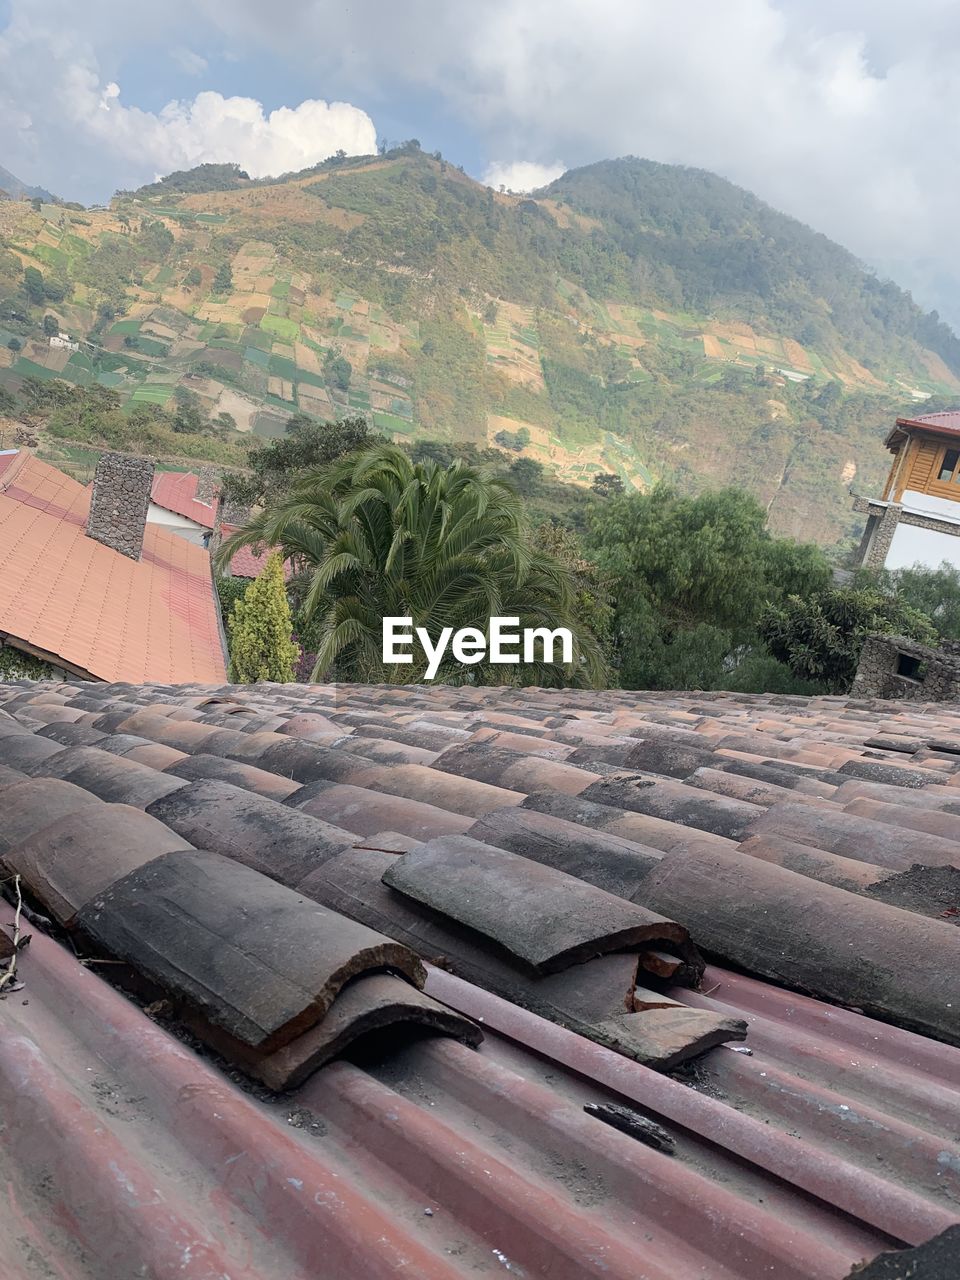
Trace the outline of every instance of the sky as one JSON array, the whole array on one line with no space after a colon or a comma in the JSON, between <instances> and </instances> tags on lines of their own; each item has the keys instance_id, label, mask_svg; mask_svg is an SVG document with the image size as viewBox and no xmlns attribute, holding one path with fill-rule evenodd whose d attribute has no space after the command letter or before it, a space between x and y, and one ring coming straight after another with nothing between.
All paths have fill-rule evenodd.
<instances>
[{"instance_id":1,"label":"sky","mask_svg":"<svg viewBox=\"0 0 960 1280\"><path fill-rule=\"evenodd\" d=\"M960 269L954 244L960 185L960 6L953 0L593 0L274 0L164 0L160 5L109 0L0 0L0 163L23 180L87 204L202 161L236 160L255 177L306 167L341 148L353 155L413 137L483 181L517 190L535 188L570 167L627 154L712 169L838 241L960 328Z\"/></svg>"}]
</instances>

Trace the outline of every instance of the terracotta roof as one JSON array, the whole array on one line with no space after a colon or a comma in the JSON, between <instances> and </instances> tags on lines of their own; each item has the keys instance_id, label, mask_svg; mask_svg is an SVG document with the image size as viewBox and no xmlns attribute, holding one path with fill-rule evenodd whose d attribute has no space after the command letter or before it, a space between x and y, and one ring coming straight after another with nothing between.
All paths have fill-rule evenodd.
<instances>
[{"instance_id":1,"label":"terracotta roof","mask_svg":"<svg viewBox=\"0 0 960 1280\"><path fill-rule=\"evenodd\" d=\"M200 478L194 473L166 472L157 472L153 478L151 498L154 503L162 508L190 519L207 529L214 529L215 505L204 503L196 499L196 490Z\"/></svg>"},{"instance_id":2,"label":"terracotta roof","mask_svg":"<svg viewBox=\"0 0 960 1280\"><path fill-rule=\"evenodd\" d=\"M926 1244L954 1258L960 1210L960 1025L957 1021L960 707L742 695L666 695L476 688L35 684L0 685L0 862L58 928L50 938L34 915L0 1038L0 1164L8 1190L0 1211L14 1277L44 1268L66 1278L139 1273L276 1278L500 1275L668 1280L841 1280L885 1249ZM106 983L133 979L145 1012ZM903 1258L894 1274L951 1275Z\"/></svg>"},{"instance_id":3,"label":"terracotta roof","mask_svg":"<svg viewBox=\"0 0 960 1280\"><path fill-rule=\"evenodd\" d=\"M268 548L257 554L249 547L242 547L233 556L230 563L230 570L233 577L255 578L261 573L271 553ZM224 540L236 532L239 526L225 525L223 529ZM284 562L284 575L287 580L292 576L292 569L289 562Z\"/></svg>"},{"instance_id":4,"label":"terracotta roof","mask_svg":"<svg viewBox=\"0 0 960 1280\"><path fill-rule=\"evenodd\" d=\"M91 491L25 451L5 467L0 483L0 562L3 566L3 589L0 593L0 632L104 680L218 680L226 673L207 551L148 523L140 561L133 561L85 535Z\"/></svg>"},{"instance_id":5,"label":"terracotta roof","mask_svg":"<svg viewBox=\"0 0 960 1280\"><path fill-rule=\"evenodd\" d=\"M157 473L153 481L152 500L157 505L195 521L209 530L214 528L215 507L197 501L195 495L198 479L194 473ZM248 547L243 547L233 556L230 566L231 574L236 577L256 578L264 568L271 551L265 550L258 555ZM239 526L226 524L222 527L224 539L237 531ZM289 579L293 573L289 564L284 564L285 577Z\"/></svg>"}]
</instances>

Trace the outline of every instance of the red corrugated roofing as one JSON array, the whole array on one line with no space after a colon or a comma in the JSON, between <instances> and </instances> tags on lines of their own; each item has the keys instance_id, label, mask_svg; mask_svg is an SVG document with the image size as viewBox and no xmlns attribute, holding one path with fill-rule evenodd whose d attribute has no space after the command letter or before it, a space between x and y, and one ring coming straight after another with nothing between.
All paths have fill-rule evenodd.
<instances>
[{"instance_id":1,"label":"red corrugated roofing","mask_svg":"<svg viewBox=\"0 0 960 1280\"><path fill-rule=\"evenodd\" d=\"M837 1134L868 1127L873 1148L835 1156L814 1123L743 1115L739 1097L708 1083L714 1072L725 1086L732 1050L715 1050L701 1089L671 1080L437 971L436 994L485 1018L487 1037L478 1052L440 1038L396 1043L375 1056L332 1064L291 1094L274 1099L242 1090L217 1067L171 1036L55 942L36 933L20 966L25 988L6 999L0 1053L0 1166L7 1191L0 1205L7 1277L22 1280L44 1266L61 1280L112 1280L123 1275L333 1280L409 1275L425 1280L506 1274L569 1280L842 1280L856 1263L903 1239L926 1238L958 1216L905 1186L889 1162L888 1117L840 1102L829 1117ZM615 1102L656 1118L676 1140L674 1155L663 1154L587 1114L583 1106ZM802 1072L776 1082L815 1113L831 1105ZM748 1065L759 1076L775 1063L758 1052ZM957 1093L945 1090L942 1101L956 1106Z\"/></svg>"},{"instance_id":2,"label":"red corrugated roofing","mask_svg":"<svg viewBox=\"0 0 960 1280\"><path fill-rule=\"evenodd\" d=\"M946 411L912 417L902 417L897 419L897 426L907 428L924 428L943 433L960 433L960 410Z\"/></svg>"},{"instance_id":3,"label":"red corrugated roofing","mask_svg":"<svg viewBox=\"0 0 960 1280\"><path fill-rule=\"evenodd\" d=\"M214 529L215 506L197 500L196 493L199 478L195 473L165 472L157 472L153 479L151 496L154 503L162 508L190 519L205 528Z\"/></svg>"},{"instance_id":4,"label":"red corrugated roofing","mask_svg":"<svg viewBox=\"0 0 960 1280\"><path fill-rule=\"evenodd\" d=\"M770 871L752 827L780 817L805 840L782 881L846 902L835 938L826 938L815 897L802 938L773 923L785 987L712 963L697 988L660 983L660 998L747 1024L746 1041L716 1046L670 1071L658 1071L485 988L497 975L493 960L473 982L451 972L461 952L430 946L426 994L483 1026L481 1046L396 1028L343 1054L279 1096L249 1082L184 1031L176 992L145 1013L106 982L134 976L100 952L84 965L85 940L57 941L36 923L17 970L25 986L5 996L0 1044L0 1215L6 1275L106 1280L125 1275L341 1280L404 1275L440 1280L507 1274L556 1280L838 1280L885 1249L924 1243L960 1221L960 1040L952 1014L939 1021L938 1041L788 988L801 960L829 954L828 988L848 971L864 980L934 986L941 1014L956 997L956 842L918 832L917 820L947 823L960 801L960 706L797 698L389 686L115 687L70 683L0 685L0 859L32 847L40 894L124 876L139 853L115 837L133 818L205 849L295 889L294 900L322 902L322 878L337 861L380 866L460 815L468 835L502 865L496 818L524 817L528 854L543 873L566 834L589 884L607 854L620 868L681 865L711 838L745 874L743 927L718 940L725 954L744 955L752 872ZM944 875L932 888L913 876L910 902L894 912L882 960L863 951L858 921L897 863L927 839ZM64 804L84 816L85 839L56 843ZM379 897L380 928L392 938L396 897ZM636 1133L653 1121L673 1149L653 1148ZM647 871L619 897L643 904ZM918 960L921 935L941 941L940 954ZM735 819L743 831L721 838L712 828ZM626 1132L597 1117L612 1105ZM642 808L623 810L626 782ZM340 909L355 922L362 895ZM402 837L378 826L385 809ZM866 796L874 818L858 817Z\"/></svg>"},{"instance_id":5,"label":"red corrugated roofing","mask_svg":"<svg viewBox=\"0 0 960 1280\"><path fill-rule=\"evenodd\" d=\"M0 597L0 631L104 680L219 680L226 674L208 552L167 531L147 524L141 559L137 562L86 536L85 530L91 491L32 455L23 454L15 465L7 465L0 483L0 559L4 584Z\"/></svg>"}]
</instances>

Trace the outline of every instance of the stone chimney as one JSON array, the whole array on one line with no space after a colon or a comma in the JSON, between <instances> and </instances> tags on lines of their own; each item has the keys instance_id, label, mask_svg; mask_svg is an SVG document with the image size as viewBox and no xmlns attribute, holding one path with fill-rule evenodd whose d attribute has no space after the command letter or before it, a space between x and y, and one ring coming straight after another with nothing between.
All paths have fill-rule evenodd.
<instances>
[{"instance_id":1,"label":"stone chimney","mask_svg":"<svg viewBox=\"0 0 960 1280\"><path fill-rule=\"evenodd\" d=\"M110 452L101 454L97 465L86 532L88 536L135 560L140 558L151 495L154 466L152 460Z\"/></svg>"},{"instance_id":2,"label":"stone chimney","mask_svg":"<svg viewBox=\"0 0 960 1280\"><path fill-rule=\"evenodd\" d=\"M211 466L204 466L199 469L195 496L197 501L209 506L213 506L219 482L219 476L216 468Z\"/></svg>"},{"instance_id":3,"label":"stone chimney","mask_svg":"<svg viewBox=\"0 0 960 1280\"><path fill-rule=\"evenodd\" d=\"M218 509L219 523L234 526L246 524L250 517L250 510L248 506L235 502L225 501L221 498Z\"/></svg>"}]
</instances>

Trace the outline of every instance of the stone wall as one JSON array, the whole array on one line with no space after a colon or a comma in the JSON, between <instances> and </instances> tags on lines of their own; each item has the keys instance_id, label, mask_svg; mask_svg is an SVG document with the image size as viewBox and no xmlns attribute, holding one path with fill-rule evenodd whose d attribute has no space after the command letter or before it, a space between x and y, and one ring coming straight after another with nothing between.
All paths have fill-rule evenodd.
<instances>
[{"instance_id":1,"label":"stone wall","mask_svg":"<svg viewBox=\"0 0 960 1280\"><path fill-rule=\"evenodd\" d=\"M100 455L96 470L86 535L137 561L141 554L145 527L151 497L154 463L148 459L109 452Z\"/></svg>"},{"instance_id":2,"label":"stone wall","mask_svg":"<svg viewBox=\"0 0 960 1280\"><path fill-rule=\"evenodd\" d=\"M197 500L212 507L219 485L219 475L217 469L211 466L202 466L198 472L198 478L195 496Z\"/></svg>"},{"instance_id":3,"label":"stone wall","mask_svg":"<svg viewBox=\"0 0 960 1280\"><path fill-rule=\"evenodd\" d=\"M931 648L905 637L875 634L867 637L864 643L856 676L849 695L858 698L882 698L915 701L960 701L960 653L956 642L947 642L938 649Z\"/></svg>"}]
</instances>

